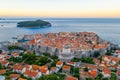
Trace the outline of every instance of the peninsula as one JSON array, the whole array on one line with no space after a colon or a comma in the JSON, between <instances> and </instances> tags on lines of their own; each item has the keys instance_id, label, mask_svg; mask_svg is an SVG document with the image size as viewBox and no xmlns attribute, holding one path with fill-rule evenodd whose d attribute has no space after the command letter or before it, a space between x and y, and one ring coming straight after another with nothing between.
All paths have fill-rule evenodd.
<instances>
[{"instance_id":1,"label":"peninsula","mask_svg":"<svg viewBox=\"0 0 120 80\"><path fill-rule=\"evenodd\" d=\"M51 23L50 23L46 21L41 20L38 20L34 21L27 21L19 22L17 23L17 27L21 27L30 28L40 28L47 27L51 27Z\"/></svg>"},{"instance_id":2,"label":"peninsula","mask_svg":"<svg viewBox=\"0 0 120 80\"><path fill-rule=\"evenodd\" d=\"M58 33L50 33L30 34L21 36L19 37L18 35L18 40L23 39L23 42L10 43L8 42L1 42L0 45L1 45L0 50L0 76L2 79L0 78L0 80L116 80L120 80L120 49L118 46L111 43L100 38L96 33L92 32L60 32Z\"/></svg>"}]
</instances>

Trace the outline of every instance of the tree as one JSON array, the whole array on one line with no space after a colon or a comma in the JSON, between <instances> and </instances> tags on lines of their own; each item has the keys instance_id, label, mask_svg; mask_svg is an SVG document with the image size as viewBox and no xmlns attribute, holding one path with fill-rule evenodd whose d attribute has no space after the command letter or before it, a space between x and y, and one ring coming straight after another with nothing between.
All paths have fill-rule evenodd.
<instances>
[{"instance_id":1,"label":"tree","mask_svg":"<svg viewBox=\"0 0 120 80\"><path fill-rule=\"evenodd\" d=\"M44 56L40 57L41 58L37 61L40 63L37 63L41 66L45 65L45 64L50 62L50 60L45 56Z\"/></svg>"},{"instance_id":2,"label":"tree","mask_svg":"<svg viewBox=\"0 0 120 80\"><path fill-rule=\"evenodd\" d=\"M85 66L84 71L88 72L88 68L86 67Z\"/></svg>"},{"instance_id":3,"label":"tree","mask_svg":"<svg viewBox=\"0 0 120 80\"><path fill-rule=\"evenodd\" d=\"M94 64L93 58L81 58L81 60L80 58L81 62L92 64Z\"/></svg>"},{"instance_id":4,"label":"tree","mask_svg":"<svg viewBox=\"0 0 120 80\"><path fill-rule=\"evenodd\" d=\"M79 74L79 68L74 68L74 73L78 74L77 73Z\"/></svg>"},{"instance_id":5,"label":"tree","mask_svg":"<svg viewBox=\"0 0 120 80\"><path fill-rule=\"evenodd\" d=\"M48 53L42 53L43 55L49 57L51 55Z\"/></svg>"},{"instance_id":6,"label":"tree","mask_svg":"<svg viewBox=\"0 0 120 80\"><path fill-rule=\"evenodd\" d=\"M2 50L0 50L0 55L2 52Z\"/></svg>"},{"instance_id":7,"label":"tree","mask_svg":"<svg viewBox=\"0 0 120 80\"><path fill-rule=\"evenodd\" d=\"M111 76L110 80L117 80L117 78L116 74L112 73Z\"/></svg>"},{"instance_id":8,"label":"tree","mask_svg":"<svg viewBox=\"0 0 120 80\"><path fill-rule=\"evenodd\" d=\"M36 80L59 80L57 76L53 74L49 74L51 75L46 75L41 77L38 79Z\"/></svg>"},{"instance_id":9,"label":"tree","mask_svg":"<svg viewBox=\"0 0 120 80\"><path fill-rule=\"evenodd\" d=\"M20 77L26 79L28 78L22 74L21 73Z\"/></svg>"},{"instance_id":10,"label":"tree","mask_svg":"<svg viewBox=\"0 0 120 80\"><path fill-rule=\"evenodd\" d=\"M70 73L73 74L74 72L74 68L75 67L71 66Z\"/></svg>"},{"instance_id":11,"label":"tree","mask_svg":"<svg viewBox=\"0 0 120 80\"><path fill-rule=\"evenodd\" d=\"M73 58L72 61L75 62L79 62L81 60L78 58Z\"/></svg>"},{"instance_id":12,"label":"tree","mask_svg":"<svg viewBox=\"0 0 120 80\"><path fill-rule=\"evenodd\" d=\"M24 49L18 46L8 46L8 49L11 50L22 50Z\"/></svg>"},{"instance_id":13,"label":"tree","mask_svg":"<svg viewBox=\"0 0 120 80\"><path fill-rule=\"evenodd\" d=\"M16 72L12 72L14 71L7 70L5 74L2 75L7 76L9 76L11 74L19 74Z\"/></svg>"},{"instance_id":14,"label":"tree","mask_svg":"<svg viewBox=\"0 0 120 80\"><path fill-rule=\"evenodd\" d=\"M19 63L23 61L21 57L12 57L6 60L12 61L16 63Z\"/></svg>"},{"instance_id":15,"label":"tree","mask_svg":"<svg viewBox=\"0 0 120 80\"><path fill-rule=\"evenodd\" d=\"M58 60L58 57L56 56L50 56L50 58L54 60Z\"/></svg>"},{"instance_id":16,"label":"tree","mask_svg":"<svg viewBox=\"0 0 120 80\"><path fill-rule=\"evenodd\" d=\"M54 60L51 64L51 67L55 67L56 66L56 62Z\"/></svg>"},{"instance_id":17,"label":"tree","mask_svg":"<svg viewBox=\"0 0 120 80\"><path fill-rule=\"evenodd\" d=\"M25 63L31 64L35 64L36 62L36 58L37 58L35 54L30 54L25 56L28 58L25 58Z\"/></svg>"},{"instance_id":18,"label":"tree","mask_svg":"<svg viewBox=\"0 0 120 80\"><path fill-rule=\"evenodd\" d=\"M56 64L59 60L57 56L50 56L50 58L54 61L51 63L51 67L57 66L56 65Z\"/></svg>"},{"instance_id":19,"label":"tree","mask_svg":"<svg viewBox=\"0 0 120 80\"><path fill-rule=\"evenodd\" d=\"M98 52L94 52L93 57L99 57L100 55L100 53Z\"/></svg>"},{"instance_id":20,"label":"tree","mask_svg":"<svg viewBox=\"0 0 120 80\"><path fill-rule=\"evenodd\" d=\"M0 69L5 69L5 66L0 63Z\"/></svg>"},{"instance_id":21,"label":"tree","mask_svg":"<svg viewBox=\"0 0 120 80\"><path fill-rule=\"evenodd\" d=\"M102 80L110 80L107 78L102 78ZM115 80L115 79L114 78L114 80Z\"/></svg>"},{"instance_id":22,"label":"tree","mask_svg":"<svg viewBox=\"0 0 120 80\"><path fill-rule=\"evenodd\" d=\"M78 80L80 79L80 74L79 73L75 73L73 76L77 78L78 78Z\"/></svg>"},{"instance_id":23,"label":"tree","mask_svg":"<svg viewBox=\"0 0 120 80\"><path fill-rule=\"evenodd\" d=\"M94 80L91 78L86 78L86 80Z\"/></svg>"},{"instance_id":24,"label":"tree","mask_svg":"<svg viewBox=\"0 0 120 80\"><path fill-rule=\"evenodd\" d=\"M95 79L96 80L101 80L103 76L100 72Z\"/></svg>"},{"instance_id":25,"label":"tree","mask_svg":"<svg viewBox=\"0 0 120 80\"><path fill-rule=\"evenodd\" d=\"M96 80L102 80L97 77L95 79Z\"/></svg>"},{"instance_id":26,"label":"tree","mask_svg":"<svg viewBox=\"0 0 120 80\"><path fill-rule=\"evenodd\" d=\"M66 76L65 74L58 73L54 74L59 77L60 80L64 80Z\"/></svg>"},{"instance_id":27,"label":"tree","mask_svg":"<svg viewBox=\"0 0 120 80\"><path fill-rule=\"evenodd\" d=\"M107 50L106 56L107 55L111 55L112 51L111 50Z\"/></svg>"},{"instance_id":28,"label":"tree","mask_svg":"<svg viewBox=\"0 0 120 80\"><path fill-rule=\"evenodd\" d=\"M92 41L90 40L85 41L90 44L92 44Z\"/></svg>"},{"instance_id":29,"label":"tree","mask_svg":"<svg viewBox=\"0 0 120 80\"><path fill-rule=\"evenodd\" d=\"M101 55L98 59L99 59L101 64L102 61L102 57Z\"/></svg>"}]
</instances>

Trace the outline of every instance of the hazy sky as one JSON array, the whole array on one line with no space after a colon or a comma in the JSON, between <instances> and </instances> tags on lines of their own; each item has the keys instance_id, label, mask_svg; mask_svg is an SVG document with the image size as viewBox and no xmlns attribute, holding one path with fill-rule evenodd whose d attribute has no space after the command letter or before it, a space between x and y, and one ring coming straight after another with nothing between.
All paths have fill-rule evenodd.
<instances>
[{"instance_id":1,"label":"hazy sky","mask_svg":"<svg viewBox=\"0 0 120 80\"><path fill-rule=\"evenodd\" d=\"M38 17L36 16L43 17L120 17L120 0L0 0L0 16L33 16Z\"/></svg>"}]
</instances>

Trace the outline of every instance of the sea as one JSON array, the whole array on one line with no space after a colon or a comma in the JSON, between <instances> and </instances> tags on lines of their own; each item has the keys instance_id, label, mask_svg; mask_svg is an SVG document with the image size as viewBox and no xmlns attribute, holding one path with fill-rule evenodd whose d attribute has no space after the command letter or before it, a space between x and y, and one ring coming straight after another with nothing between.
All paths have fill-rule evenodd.
<instances>
[{"instance_id":1,"label":"sea","mask_svg":"<svg viewBox=\"0 0 120 80\"><path fill-rule=\"evenodd\" d=\"M120 18L5 18L0 20L0 42L5 41L12 41L10 42L15 41L11 38L16 37L20 35L35 34L42 33L46 33L53 32L51 33L66 32L94 32L98 34L102 39L112 42L112 43L120 45ZM52 25L52 27L40 28L19 28L17 27L17 23L23 21L28 21L37 20L39 19L44 20L50 22Z\"/></svg>"}]
</instances>

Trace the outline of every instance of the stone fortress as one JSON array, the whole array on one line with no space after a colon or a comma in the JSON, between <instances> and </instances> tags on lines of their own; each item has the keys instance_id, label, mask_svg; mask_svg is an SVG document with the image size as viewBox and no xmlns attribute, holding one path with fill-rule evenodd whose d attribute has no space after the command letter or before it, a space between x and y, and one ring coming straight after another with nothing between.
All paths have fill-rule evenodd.
<instances>
[{"instance_id":1,"label":"stone fortress","mask_svg":"<svg viewBox=\"0 0 120 80\"><path fill-rule=\"evenodd\" d=\"M88 57L93 56L94 52L100 52L101 55L106 53L106 51L110 49L112 46L110 42L103 40L95 33L91 32L69 32L71 33L67 32L61 32L57 33L51 33L41 34L37 34L25 35L21 37L22 36L18 37L19 42L21 39L22 41L23 42L19 43L19 46L24 47L24 48L29 50L31 51L35 51L38 56L42 54L40 53L49 53L51 55L56 55L58 56L60 60L65 61L69 61L75 57L79 58L84 57Z\"/></svg>"}]
</instances>

